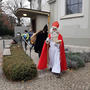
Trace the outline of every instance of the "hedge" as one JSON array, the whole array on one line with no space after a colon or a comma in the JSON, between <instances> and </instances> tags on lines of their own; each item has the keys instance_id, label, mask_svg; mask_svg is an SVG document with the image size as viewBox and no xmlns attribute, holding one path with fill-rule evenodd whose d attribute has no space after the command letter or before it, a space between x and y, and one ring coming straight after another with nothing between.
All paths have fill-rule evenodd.
<instances>
[{"instance_id":1,"label":"hedge","mask_svg":"<svg viewBox=\"0 0 90 90\"><path fill-rule=\"evenodd\" d=\"M85 53L76 53L69 52L65 54L67 55L66 56L67 64L68 68L79 69L77 68L84 67L86 62L87 61L90 59Z\"/></svg>"},{"instance_id":2,"label":"hedge","mask_svg":"<svg viewBox=\"0 0 90 90\"><path fill-rule=\"evenodd\" d=\"M4 56L3 59L3 70L5 75L7 79L17 81L25 80L24 81L33 79L33 78L37 76L37 71L36 66L33 61L34 60L30 59L30 57L26 55L23 49L20 45L12 45L10 49L11 49L11 56Z\"/></svg>"}]
</instances>

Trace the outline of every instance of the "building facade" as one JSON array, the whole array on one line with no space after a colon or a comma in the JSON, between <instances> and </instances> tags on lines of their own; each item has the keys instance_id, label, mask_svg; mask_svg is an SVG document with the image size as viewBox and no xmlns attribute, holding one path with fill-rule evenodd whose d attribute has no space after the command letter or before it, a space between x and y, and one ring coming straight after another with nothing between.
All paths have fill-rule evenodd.
<instances>
[{"instance_id":1,"label":"building facade","mask_svg":"<svg viewBox=\"0 0 90 90\"><path fill-rule=\"evenodd\" d=\"M54 21L58 20L60 24L59 31L63 36L65 44L66 45L73 45L82 46L86 46L90 47L90 16L89 18L90 14L90 0L48 0L48 2L50 6L50 25L51 27L51 23Z\"/></svg>"}]
</instances>

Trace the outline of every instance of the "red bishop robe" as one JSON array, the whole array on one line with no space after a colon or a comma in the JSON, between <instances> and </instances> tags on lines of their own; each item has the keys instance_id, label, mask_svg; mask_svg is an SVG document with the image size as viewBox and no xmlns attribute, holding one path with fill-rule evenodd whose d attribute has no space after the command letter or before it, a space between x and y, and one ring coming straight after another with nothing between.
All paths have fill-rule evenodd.
<instances>
[{"instance_id":1,"label":"red bishop robe","mask_svg":"<svg viewBox=\"0 0 90 90\"><path fill-rule=\"evenodd\" d=\"M61 59L60 64L61 68L61 72L67 70L66 55L65 57L64 44L63 39L61 34L59 34L58 39L58 40L62 40L60 46L60 61ZM42 50L41 55L39 60L38 67L36 67L40 70L43 70L47 68L47 45L45 40ZM51 38L51 34L49 34L49 38Z\"/></svg>"}]
</instances>

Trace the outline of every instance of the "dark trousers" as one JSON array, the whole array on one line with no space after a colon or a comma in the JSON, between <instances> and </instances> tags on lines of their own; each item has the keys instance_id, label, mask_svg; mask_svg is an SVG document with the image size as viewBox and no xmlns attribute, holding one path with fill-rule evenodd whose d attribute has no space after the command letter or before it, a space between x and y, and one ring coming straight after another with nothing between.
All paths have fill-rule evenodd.
<instances>
[{"instance_id":1,"label":"dark trousers","mask_svg":"<svg viewBox=\"0 0 90 90\"><path fill-rule=\"evenodd\" d=\"M27 50L27 46L28 40L26 40L25 45L25 50Z\"/></svg>"}]
</instances>

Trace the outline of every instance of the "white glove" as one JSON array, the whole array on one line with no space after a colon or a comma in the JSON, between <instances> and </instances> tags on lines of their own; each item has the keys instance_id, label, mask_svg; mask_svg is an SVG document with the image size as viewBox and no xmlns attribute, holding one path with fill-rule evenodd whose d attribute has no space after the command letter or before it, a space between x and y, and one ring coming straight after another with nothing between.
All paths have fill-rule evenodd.
<instances>
[{"instance_id":1,"label":"white glove","mask_svg":"<svg viewBox=\"0 0 90 90\"><path fill-rule=\"evenodd\" d=\"M46 40L46 44L49 44L50 42L49 36Z\"/></svg>"}]
</instances>

